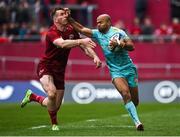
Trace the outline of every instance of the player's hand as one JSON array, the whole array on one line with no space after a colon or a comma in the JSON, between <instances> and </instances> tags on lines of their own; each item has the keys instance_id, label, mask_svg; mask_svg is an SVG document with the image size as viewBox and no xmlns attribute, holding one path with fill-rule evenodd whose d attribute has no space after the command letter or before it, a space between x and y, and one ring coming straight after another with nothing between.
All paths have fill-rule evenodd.
<instances>
[{"instance_id":1,"label":"player's hand","mask_svg":"<svg viewBox=\"0 0 180 137\"><path fill-rule=\"evenodd\" d=\"M115 49L115 48L118 44L118 43L117 39L113 39L109 41L109 46L108 47L110 51L111 49L111 51Z\"/></svg>"},{"instance_id":2,"label":"player's hand","mask_svg":"<svg viewBox=\"0 0 180 137\"><path fill-rule=\"evenodd\" d=\"M85 46L92 48L95 48L96 46L95 42L94 42L89 38L86 38L78 40L80 41L80 45L81 43L84 47Z\"/></svg>"},{"instance_id":3,"label":"player's hand","mask_svg":"<svg viewBox=\"0 0 180 137\"><path fill-rule=\"evenodd\" d=\"M126 40L120 40L119 42L119 46L122 48L124 48L125 44L126 44L125 41Z\"/></svg>"},{"instance_id":4,"label":"player's hand","mask_svg":"<svg viewBox=\"0 0 180 137\"><path fill-rule=\"evenodd\" d=\"M94 60L95 65L96 63L96 68L100 68L102 64L101 60L96 56L95 55L93 62Z\"/></svg>"},{"instance_id":5,"label":"player's hand","mask_svg":"<svg viewBox=\"0 0 180 137\"><path fill-rule=\"evenodd\" d=\"M71 15L71 10L68 8L64 8L65 13L67 16L68 17L72 16Z\"/></svg>"},{"instance_id":6,"label":"player's hand","mask_svg":"<svg viewBox=\"0 0 180 137\"><path fill-rule=\"evenodd\" d=\"M110 48L108 49L112 51L113 50L118 46L120 46L122 49L125 45L125 42L122 40L121 40L114 39L110 40L108 48Z\"/></svg>"}]
</instances>

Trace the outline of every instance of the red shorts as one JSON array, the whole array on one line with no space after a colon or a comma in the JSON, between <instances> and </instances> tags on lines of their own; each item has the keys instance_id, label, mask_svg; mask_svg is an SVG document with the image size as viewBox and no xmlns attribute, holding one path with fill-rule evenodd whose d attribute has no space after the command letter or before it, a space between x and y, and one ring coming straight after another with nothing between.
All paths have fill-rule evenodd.
<instances>
[{"instance_id":1,"label":"red shorts","mask_svg":"<svg viewBox=\"0 0 180 137\"><path fill-rule=\"evenodd\" d=\"M56 89L64 90L65 88L65 84L64 80L65 76L65 68L66 66L59 65L57 62L50 61L52 62L50 63L47 61L40 61L39 65L38 63L37 74L39 79L44 75L50 75L52 76L54 81L54 85L56 86Z\"/></svg>"}]
</instances>

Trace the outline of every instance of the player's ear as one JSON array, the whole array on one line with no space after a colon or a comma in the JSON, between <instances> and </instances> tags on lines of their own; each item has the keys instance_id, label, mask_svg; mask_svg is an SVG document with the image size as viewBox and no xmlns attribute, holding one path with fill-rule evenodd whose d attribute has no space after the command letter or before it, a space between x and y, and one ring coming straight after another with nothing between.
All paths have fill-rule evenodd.
<instances>
[{"instance_id":1,"label":"player's ear","mask_svg":"<svg viewBox=\"0 0 180 137\"><path fill-rule=\"evenodd\" d=\"M109 27L110 25L111 27L111 21L109 19L107 23Z\"/></svg>"}]
</instances>

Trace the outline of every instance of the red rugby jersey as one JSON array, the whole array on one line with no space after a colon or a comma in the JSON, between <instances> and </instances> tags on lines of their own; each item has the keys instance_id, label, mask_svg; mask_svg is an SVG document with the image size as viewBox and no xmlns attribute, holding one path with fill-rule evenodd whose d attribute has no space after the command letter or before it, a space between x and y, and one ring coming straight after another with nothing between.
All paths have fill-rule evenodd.
<instances>
[{"instance_id":1,"label":"red rugby jersey","mask_svg":"<svg viewBox=\"0 0 180 137\"><path fill-rule=\"evenodd\" d=\"M67 25L65 31L63 32L59 31L55 25L54 25L50 27L46 35L46 44L45 55L42 60L42 61L46 61L50 63L50 62L53 63L51 62L56 62L55 64L62 66L66 66L68 58L70 51L70 49L58 47L57 46L53 44L53 41L58 38L61 38L61 36L64 40L69 39L77 39L79 38L79 34L75 31L71 25Z\"/></svg>"}]
</instances>

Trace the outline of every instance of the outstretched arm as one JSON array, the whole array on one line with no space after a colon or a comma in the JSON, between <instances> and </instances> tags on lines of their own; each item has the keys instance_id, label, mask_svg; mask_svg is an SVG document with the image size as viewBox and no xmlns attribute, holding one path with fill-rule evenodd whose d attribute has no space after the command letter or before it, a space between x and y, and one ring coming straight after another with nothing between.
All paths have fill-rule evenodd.
<instances>
[{"instance_id":1,"label":"outstretched arm","mask_svg":"<svg viewBox=\"0 0 180 137\"><path fill-rule=\"evenodd\" d=\"M96 66L96 68L100 68L102 64L101 60L99 58L93 49L89 47L81 46L81 48L86 54L88 56L92 58Z\"/></svg>"},{"instance_id":2,"label":"outstretched arm","mask_svg":"<svg viewBox=\"0 0 180 137\"><path fill-rule=\"evenodd\" d=\"M72 17L68 17L69 24L70 23L73 27L74 29L82 34L86 35L88 37L92 37L92 30L83 26L83 25L74 20Z\"/></svg>"},{"instance_id":3,"label":"outstretched arm","mask_svg":"<svg viewBox=\"0 0 180 137\"><path fill-rule=\"evenodd\" d=\"M64 48L70 48L82 45L86 47L86 46L92 48L96 47L96 44L89 38L79 39L75 40L71 40L69 39L65 40L61 38L59 38L55 40L54 39L53 44L54 44L59 47Z\"/></svg>"}]
</instances>

